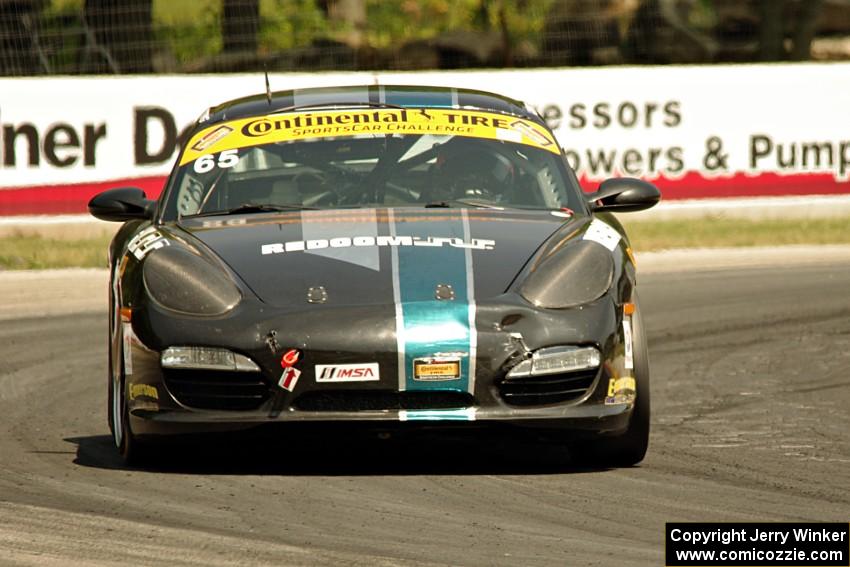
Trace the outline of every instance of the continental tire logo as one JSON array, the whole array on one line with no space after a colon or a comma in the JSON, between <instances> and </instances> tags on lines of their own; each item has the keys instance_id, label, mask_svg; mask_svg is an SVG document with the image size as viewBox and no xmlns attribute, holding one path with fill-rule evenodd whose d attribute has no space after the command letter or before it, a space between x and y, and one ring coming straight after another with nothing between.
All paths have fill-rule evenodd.
<instances>
[{"instance_id":1,"label":"continental tire logo","mask_svg":"<svg viewBox=\"0 0 850 567\"><path fill-rule=\"evenodd\" d=\"M406 124L410 119L406 110L399 110L387 111L378 111L354 112L320 114L299 114L273 118L264 117L252 120L241 127L241 133L246 137L251 138L264 137L276 131L290 131L298 136L307 133L298 129L328 127L334 128L322 133L326 135L336 133L356 132L355 127L365 125Z\"/></svg>"},{"instance_id":2,"label":"continental tire logo","mask_svg":"<svg viewBox=\"0 0 850 567\"><path fill-rule=\"evenodd\" d=\"M270 120L264 118L262 119L254 120L244 125L241 130L242 134L247 137L261 137L266 135L276 129L275 124Z\"/></svg>"}]
</instances>

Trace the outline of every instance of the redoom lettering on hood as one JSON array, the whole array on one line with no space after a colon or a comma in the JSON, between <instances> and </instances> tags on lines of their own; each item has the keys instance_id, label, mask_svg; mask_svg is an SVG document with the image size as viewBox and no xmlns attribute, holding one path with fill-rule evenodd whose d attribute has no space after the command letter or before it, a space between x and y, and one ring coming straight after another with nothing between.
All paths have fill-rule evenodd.
<instances>
[{"instance_id":1,"label":"redoom lettering on hood","mask_svg":"<svg viewBox=\"0 0 850 567\"><path fill-rule=\"evenodd\" d=\"M493 250L496 244L495 240L471 238L467 241L461 238L451 237L385 236L356 236L352 237L335 237L328 239L318 239L272 243L261 245L261 255L268 255L329 248L339 248L373 246L411 246L434 247L449 246L453 247L480 250Z\"/></svg>"}]
</instances>

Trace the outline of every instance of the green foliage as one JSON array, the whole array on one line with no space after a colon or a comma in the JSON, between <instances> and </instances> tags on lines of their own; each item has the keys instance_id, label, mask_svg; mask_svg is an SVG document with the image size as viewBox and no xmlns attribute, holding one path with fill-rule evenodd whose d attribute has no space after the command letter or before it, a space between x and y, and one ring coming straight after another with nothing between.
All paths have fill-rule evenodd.
<instances>
[{"instance_id":1,"label":"green foliage","mask_svg":"<svg viewBox=\"0 0 850 567\"><path fill-rule=\"evenodd\" d=\"M335 30L330 29L322 11L318 8L314 0L260 0L260 11L261 23L259 35L260 52L272 52L310 45L315 38L324 36Z\"/></svg>"},{"instance_id":2,"label":"green foliage","mask_svg":"<svg viewBox=\"0 0 850 567\"><path fill-rule=\"evenodd\" d=\"M83 0L53 0L45 6L45 11L48 13L67 13L73 11L78 11L82 10L83 4Z\"/></svg>"},{"instance_id":3,"label":"green foliage","mask_svg":"<svg viewBox=\"0 0 850 567\"><path fill-rule=\"evenodd\" d=\"M540 37L546 23L546 17L556 0L521 0L516 2L506 2L506 19L510 35L513 40L530 40L537 41Z\"/></svg>"},{"instance_id":4,"label":"green foliage","mask_svg":"<svg viewBox=\"0 0 850 567\"><path fill-rule=\"evenodd\" d=\"M154 37L159 45L166 46L178 63L183 64L205 56L210 56L220 52L222 47L221 22L222 1L218 0L196 0L192 2L169 0L153 0Z\"/></svg>"},{"instance_id":5,"label":"green foliage","mask_svg":"<svg viewBox=\"0 0 850 567\"><path fill-rule=\"evenodd\" d=\"M695 29L707 32L713 29L718 23L718 17L713 0L700 0L690 6L685 15L687 23Z\"/></svg>"},{"instance_id":6,"label":"green foliage","mask_svg":"<svg viewBox=\"0 0 850 567\"><path fill-rule=\"evenodd\" d=\"M426 39L450 31L458 30L475 31L500 31L502 17L504 17L511 40L523 40L540 34L545 23L545 16L555 0L407 0L395 2L383 0L366 0L367 15L366 40L372 47L386 47L417 39Z\"/></svg>"},{"instance_id":7,"label":"green foliage","mask_svg":"<svg viewBox=\"0 0 850 567\"><path fill-rule=\"evenodd\" d=\"M538 42L548 12L556 0L365 0L366 20L362 35L365 45L382 50L414 40L428 39L450 31L481 31L502 33L503 19L510 43ZM157 46L155 50L176 62L177 70L194 61L220 53L223 45L221 32L222 0L152 0L153 16L152 29ZM308 46L318 39L339 37L351 29L346 23L328 21L315 0L260 0L260 19L258 39L260 54L267 54ZM50 32L54 35L68 35L69 31L61 28L62 22L81 21L84 0L49 0L43 14L58 27ZM67 50L71 57L78 52L72 44ZM74 61L63 58L63 65L74 65Z\"/></svg>"},{"instance_id":8,"label":"green foliage","mask_svg":"<svg viewBox=\"0 0 850 567\"><path fill-rule=\"evenodd\" d=\"M84 44L84 37L82 33L82 21L80 15L82 11L82 0L54 0L53 2L45 6L39 26L40 42L44 50L48 54L53 67L60 70L77 68L80 50Z\"/></svg>"},{"instance_id":9,"label":"green foliage","mask_svg":"<svg viewBox=\"0 0 850 567\"><path fill-rule=\"evenodd\" d=\"M366 38L368 43L375 47L387 47L402 37L417 39L434 35L446 29L453 24L461 28L463 21L468 14L470 5L474 4L475 0L455 0L451 4L446 0L426 0L418 1L410 0L395 2L384 2L377 0L367 0L367 17Z\"/></svg>"}]
</instances>

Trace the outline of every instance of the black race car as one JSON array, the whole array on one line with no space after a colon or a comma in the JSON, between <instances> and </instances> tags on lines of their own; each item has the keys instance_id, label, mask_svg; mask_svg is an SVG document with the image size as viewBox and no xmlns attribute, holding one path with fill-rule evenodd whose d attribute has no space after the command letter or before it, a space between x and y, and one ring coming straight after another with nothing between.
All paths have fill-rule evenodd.
<instances>
[{"instance_id":1,"label":"black race car","mask_svg":"<svg viewBox=\"0 0 850 567\"><path fill-rule=\"evenodd\" d=\"M634 259L622 227L609 212L642 210L661 198L655 186L635 179L611 179L585 195L551 131L536 113L518 101L489 93L445 88L368 86L296 90L243 98L207 110L192 130L160 198L152 202L137 188L112 189L93 197L88 210L102 220L125 221L110 246L109 424L123 459L133 462L164 436L243 429L281 422L353 422L380 427L448 426L460 422L525 426L556 432L578 455L604 464L629 465L641 461L647 449L650 411L647 345L636 294Z\"/></svg>"}]
</instances>

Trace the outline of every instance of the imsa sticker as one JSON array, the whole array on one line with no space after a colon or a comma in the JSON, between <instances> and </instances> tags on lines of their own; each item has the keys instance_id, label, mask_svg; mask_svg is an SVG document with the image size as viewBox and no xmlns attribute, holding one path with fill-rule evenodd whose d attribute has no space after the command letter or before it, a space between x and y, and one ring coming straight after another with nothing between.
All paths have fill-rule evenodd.
<instances>
[{"instance_id":1,"label":"imsa sticker","mask_svg":"<svg viewBox=\"0 0 850 567\"><path fill-rule=\"evenodd\" d=\"M316 382L321 383L340 383L353 382L376 381L380 381L379 368L378 363L364 363L361 364L315 365L315 372Z\"/></svg>"}]
</instances>

